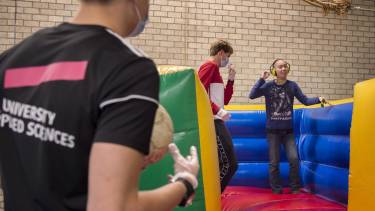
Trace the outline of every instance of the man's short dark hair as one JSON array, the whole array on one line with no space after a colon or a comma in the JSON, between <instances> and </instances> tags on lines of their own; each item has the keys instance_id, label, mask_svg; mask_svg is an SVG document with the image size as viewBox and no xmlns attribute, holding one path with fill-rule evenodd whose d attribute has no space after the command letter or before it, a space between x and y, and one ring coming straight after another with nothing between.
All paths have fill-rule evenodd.
<instances>
[{"instance_id":1,"label":"man's short dark hair","mask_svg":"<svg viewBox=\"0 0 375 211\"><path fill-rule=\"evenodd\" d=\"M230 43L226 41L222 40L219 40L211 44L210 51L210 56L215 56L218 52L222 50L226 53L229 53L231 56L233 53L233 49Z\"/></svg>"}]
</instances>

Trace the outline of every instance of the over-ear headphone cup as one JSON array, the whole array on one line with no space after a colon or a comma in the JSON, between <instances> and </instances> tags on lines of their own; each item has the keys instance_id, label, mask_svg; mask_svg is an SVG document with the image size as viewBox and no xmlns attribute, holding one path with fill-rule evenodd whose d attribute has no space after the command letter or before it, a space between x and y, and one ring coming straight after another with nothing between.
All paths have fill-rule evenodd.
<instances>
[{"instance_id":1,"label":"over-ear headphone cup","mask_svg":"<svg viewBox=\"0 0 375 211\"><path fill-rule=\"evenodd\" d=\"M275 76L277 75L276 70L277 69L273 68L271 69L271 73L274 77Z\"/></svg>"}]
</instances>

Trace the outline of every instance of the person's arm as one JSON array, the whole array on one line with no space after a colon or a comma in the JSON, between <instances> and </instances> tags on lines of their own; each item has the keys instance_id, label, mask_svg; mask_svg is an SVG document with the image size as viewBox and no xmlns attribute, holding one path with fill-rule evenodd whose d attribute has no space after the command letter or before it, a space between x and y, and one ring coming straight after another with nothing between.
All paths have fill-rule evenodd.
<instances>
[{"instance_id":1,"label":"person's arm","mask_svg":"<svg viewBox=\"0 0 375 211\"><path fill-rule=\"evenodd\" d=\"M265 84L265 80L270 76L270 73L268 71L264 71L262 76L261 77L255 84L251 90L251 92L249 94L249 98L251 99L255 99L259 97L264 96L265 88L263 85Z\"/></svg>"},{"instance_id":2,"label":"person's arm","mask_svg":"<svg viewBox=\"0 0 375 211\"><path fill-rule=\"evenodd\" d=\"M199 164L198 155L196 147L192 146L190 149L190 154L186 158L181 155L179 150L177 146L173 143L168 146L171 155L174 161L174 176L170 175L170 180L172 183L155 190L140 193L141 199L140 199L143 205L146 205L145 210L154 210L150 208L156 208L155 210L170 210L170 206L175 207L176 203L185 202L188 206L191 202L192 198L186 199L186 193L190 188L190 191L197 188L198 184L197 175L199 171ZM181 183L184 186L182 194L184 195L184 201L181 201L180 195L172 195L175 194L181 194ZM189 188L182 183L179 179L183 179L189 184ZM169 199L173 202L166 203L165 199ZM176 183L180 183L180 186L172 185ZM164 201L160 207L160 200Z\"/></svg>"},{"instance_id":3,"label":"person's arm","mask_svg":"<svg viewBox=\"0 0 375 211\"><path fill-rule=\"evenodd\" d=\"M228 105L232 97L233 93L233 87L234 81L228 80L226 86L224 90L224 105Z\"/></svg>"},{"instance_id":4,"label":"person's arm","mask_svg":"<svg viewBox=\"0 0 375 211\"><path fill-rule=\"evenodd\" d=\"M236 73L235 69L233 64L230 64L228 70L228 80L226 86L224 90L224 105L228 105L232 97L233 93L233 89L234 81Z\"/></svg>"},{"instance_id":5,"label":"person's arm","mask_svg":"<svg viewBox=\"0 0 375 211\"><path fill-rule=\"evenodd\" d=\"M88 202L87 209L89 211L97 211L101 210L116 211L125 211L129 210L140 211L141 207L138 196L138 188L139 178L142 167L143 159L143 155L137 151L131 148L109 143L95 143L92 148L90 157L89 170Z\"/></svg>"},{"instance_id":6,"label":"person's arm","mask_svg":"<svg viewBox=\"0 0 375 211\"><path fill-rule=\"evenodd\" d=\"M143 210L148 211L148 210L153 211L164 211L171 210L177 206L181 201L182 197L183 197L187 190L183 183L179 182L173 182L175 183L170 183L164 186L154 190L141 192L139 193L141 203L146 206L143 206Z\"/></svg>"},{"instance_id":7,"label":"person's arm","mask_svg":"<svg viewBox=\"0 0 375 211\"><path fill-rule=\"evenodd\" d=\"M264 78L260 78L255 84L251 90L249 94L249 98L251 99L255 99L264 95L264 88L262 87L265 83L265 79Z\"/></svg>"},{"instance_id":8,"label":"person's arm","mask_svg":"<svg viewBox=\"0 0 375 211\"><path fill-rule=\"evenodd\" d=\"M187 190L185 186L182 182L176 182L170 183L157 189L142 192L138 192L139 177L141 172L144 155L133 149L114 144L104 143L94 143L91 153L89 172L89 193L87 211L99 211L103 210L110 211L158 211L171 210L177 206L181 201Z\"/></svg>"},{"instance_id":9,"label":"person's arm","mask_svg":"<svg viewBox=\"0 0 375 211\"><path fill-rule=\"evenodd\" d=\"M170 210L179 204L189 186L179 181L155 190L143 193L138 191L140 173L144 164L144 158L149 152L151 135L159 97L159 77L155 65L149 60L142 58L129 64L124 64L124 68L118 65L118 69L107 71L110 75L106 77L100 77L105 80L98 85L96 105L98 116L96 122L96 131L92 148L90 153L88 198L87 211L127 211L154 210L160 208ZM181 172L188 172L179 177L190 180L191 184L197 184L196 176L200 167L197 158L191 163L180 157L177 163L175 159L175 166L181 162L188 167L194 166L193 171L179 167ZM174 195L169 198L160 198L161 194ZM197 185L192 185L195 189Z\"/></svg>"},{"instance_id":10,"label":"person's arm","mask_svg":"<svg viewBox=\"0 0 375 211\"><path fill-rule=\"evenodd\" d=\"M298 100L303 104L308 106L309 105L317 104L321 102L320 101L319 97L311 98L309 98L305 95L304 94L300 88L297 83L293 83L295 84L295 95Z\"/></svg>"}]
</instances>

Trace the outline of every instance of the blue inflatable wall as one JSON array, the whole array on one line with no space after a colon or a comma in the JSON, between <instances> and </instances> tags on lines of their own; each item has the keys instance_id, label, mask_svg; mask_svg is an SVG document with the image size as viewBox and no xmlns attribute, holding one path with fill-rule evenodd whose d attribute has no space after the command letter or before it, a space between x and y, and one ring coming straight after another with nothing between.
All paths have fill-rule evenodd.
<instances>
[{"instance_id":1,"label":"blue inflatable wall","mask_svg":"<svg viewBox=\"0 0 375 211\"><path fill-rule=\"evenodd\" d=\"M348 195L348 184L349 150L350 148L349 135L352 112L352 103L338 105L322 108L304 108L294 110L294 129L299 156L301 169L300 173L302 182L305 189L321 196L343 203L347 203ZM266 139L265 128L266 115L264 110L238 111L231 111L232 118L226 123L232 135L235 149L239 163L239 167L230 184L240 186L248 186L269 188L268 181L268 144ZM282 154L280 166L281 177L284 186L287 186L289 169L284 150L282 148Z\"/></svg>"}]
</instances>

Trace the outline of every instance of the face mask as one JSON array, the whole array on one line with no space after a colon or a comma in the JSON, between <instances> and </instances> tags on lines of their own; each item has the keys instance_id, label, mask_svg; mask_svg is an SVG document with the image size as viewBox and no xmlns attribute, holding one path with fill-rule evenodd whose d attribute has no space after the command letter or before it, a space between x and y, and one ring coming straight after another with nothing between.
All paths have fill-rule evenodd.
<instances>
[{"instance_id":1,"label":"face mask","mask_svg":"<svg viewBox=\"0 0 375 211\"><path fill-rule=\"evenodd\" d=\"M229 62L229 58L227 57L226 56L224 60L222 57L220 67L226 67L227 66Z\"/></svg>"},{"instance_id":2,"label":"face mask","mask_svg":"<svg viewBox=\"0 0 375 211\"><path fill-rule=\"evenodd\" d=\"M129 37L135 37L142 33L144 31L145 27L148 22L148 15L146 16L144 20L143 21L138 8L135 4L135 8L138 18L138 22L136 26L133 30L128 36Z\"/></svg>"}]
</instances>

